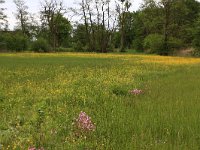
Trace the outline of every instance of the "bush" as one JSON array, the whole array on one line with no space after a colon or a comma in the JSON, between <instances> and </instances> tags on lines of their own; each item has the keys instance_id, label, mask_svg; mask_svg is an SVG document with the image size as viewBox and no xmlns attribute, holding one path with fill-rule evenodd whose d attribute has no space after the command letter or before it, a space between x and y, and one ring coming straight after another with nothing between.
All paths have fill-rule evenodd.
<instances>
[{"instance_id":1,"label":"bush","mask_svg":"<svg viewBox=\"0 0 200 150\"><path fill-rule=\"evenodd\" d=\"M136 50L138 52L142 52L143 50L143 39L139 38L137 38L133 40L132 43L131 48Z\"/></svg>"},{"instance_id":2,"label":"bush","mask_svg":"<svg viewBox=\"0 0 200 150\"><path fill-rule=\"evenodd\" d=\"M193 44L194 49L193 56L198 57L200 57L200 41L199 43L200 39L200 36L195 36L195 37L192 44Z\"/></svg>"},{"instance_id":3,"label":"bush","mask_svg":"<svg viewBox=\"0 0 200 150\"><path fill-rule=\"evenodd\" d=\"M73 52L73 49L72 48L68 48L60 47L55 50L58 52Z\"/></svg>"},{"instance_id":4,"label":"bush","mask_svg":"<svg viewBox=\"0 0 200 150\"><path fill-rule=\"evenodd\" d=\"M147 36L144 40L144 45L143 45L145 49L148 53L160 53L160 51L162 51L164 47L164 39L162 35L156 34L151 34Z\"/></svg>"},{"instance_id":5,"label":"bush","mask_svg":"<svg viewBox=\"0 0 200 150\"><path fill-rule=\"evenodd\" d=\"M200 28L197 28L194 34L194 39L192 43L193 46L195 50L193 54L194 56L199 57L200 57Z\"/></svg>"},{"instance_id":6,"label":"bush","mask_svg":"<svg viewBox=\"0 0 200 150\"><path fill-rule=\"evenodd\" d=\"M107 48L107 52L114 52L115 46L113 43L109 43Z\"/></svg>"},{"instance_id":7,"label":"bush","mask_svg":"<svg viewBox=\"0 0 200 150\"><path fill-rule=\"evenodd\" d=\"M169 48L172 50L177 50L183 47L183 45L184 45L182 40L172 37L169 38L169 42L168 45L169 43Z\"/></svg>"},{"instance_id":8,"label":"bush","mask_svg":"<svg viewBox=\"0 0 200 150\"><path fill-rule=\"evenodd\" d=\"M199 49L195 49L192 54L194 57L200 57L200 50Z\"/></svg>"},{"instance_id":9,"label":"bush","mask_svg":"<svg viewBox=\"0 0 200 150\"><path fill-rule=\"evenodd\" d=\"M76 43L74 43L73 48L75 52L82 52L86 51L86 49L83 44L79 41Z\"/></svg>"},{"instance_id":10,"label":"bush","mask_svg":"<svg viewBox=\"0 0 200 150\"><path fill-rule=\"evenodd\" d=\"M7 34L5 38L6 46L7 49L13 51L18 51L16 52L27 50L28 48L28 39L24 36L20 34L17 34L13 35Z\"/></svg>"},{"instance_id":11,"label":"bush","mask_svg":"<svg viewBox=\"0 0 200 150\"><path fill-rule=\"evenodd\" d=\"M33 42L32 45L31 50L35 51L36 52L49 52L50 51L50 47L48 43L45 39L41 38L39 38L39 39Z\"/></svg>"},{"instance_id":12,"label":"bush","mask_svg":"<svg viewBox=\"0 0 200 150\"><path fill-rule=\"evenodd\" d=\"M7 46L5 41L0 41L0 51L1 51L4 50L2 51L7 50Z\"/></svg>"},{"instance_id":13,"label":"bush","mask_svg":"<svg viewBox=\"0 0 200 150\"><path fill-rule=\"evenodd\" d=\"M164 37L163 35L155 34L151 34L145 38L144 43L144 47L147 51L149 53L164 54L168 54L174 50L180 49L182 47L183 43L181 40L173 37L170 37L168 42L168 46L169 48L167 52L164 48Z\"/></svg>"},{"instance_id":14,"label":"bush","mask_svg":"<svg viewBox=\"0 0 200 150\"><path fill-rule=\"evenodd\" d=\"M0 34L0 51L2 51L7 50L7 46L6 41L4 35Z\"/></svg>"}]
</instances>

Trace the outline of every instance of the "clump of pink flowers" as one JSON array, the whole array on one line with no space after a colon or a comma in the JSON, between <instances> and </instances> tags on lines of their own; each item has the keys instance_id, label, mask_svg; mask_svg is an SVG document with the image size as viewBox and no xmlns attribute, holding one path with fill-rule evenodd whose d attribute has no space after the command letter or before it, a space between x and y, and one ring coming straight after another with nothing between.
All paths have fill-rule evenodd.
<instances>
[{"instance_id":1,"label":"clump of pink flowers","mask_svg":"<svg viewBox=\"0 0 200 150\"><path fill-rule=\"evenodd\" d=\"M143 90L137 89L133 89L135 90L131 90L130 93L131 94L135 95L139 95L143 93Z\"/></svg>"},{"instance_id":2,"label":"clump of pink flowers","mask_svg":"<svg viewBox=\"0 0 200 150\"><path fill-rule=\"evenodd\" d=\"M95 126L92 122L91 117L89 117L86 113L81 111L78 118L76 119L76 123L77 127L83 131L94 131L95 130Z\"/></svg>"}]
</instances>

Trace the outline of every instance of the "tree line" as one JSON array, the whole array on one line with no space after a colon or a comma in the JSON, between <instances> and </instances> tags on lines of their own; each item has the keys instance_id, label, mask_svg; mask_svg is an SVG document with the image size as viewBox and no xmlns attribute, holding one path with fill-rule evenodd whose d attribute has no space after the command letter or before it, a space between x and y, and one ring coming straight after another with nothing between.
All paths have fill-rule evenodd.
<instances>
[{"instance_id":1,"label":"tree line","mask_svg":"<svg viewBox=\"0 0 200 150\"><path fill-rule=\"evenodd\" d=\"M76 8L67 8L62 1L56 0L43 0L41 3L40 10L37 15L37 17L29 12L29 8L24 0L13 0L16 7L15 17L18 22L17 25L13 31L9 31L7 17L1 4L5 3L5 0L0 0L0 50L15 51L19 51L30 50L38 52L61 51L101 52L103 53L117 51L122 52L126 52L127 49L132 49L139 52L152 53L163 55L170 55L182 49L193 48L194 50L194 54L198 56L200 52L200 3L196 0L144 0L140 7L137 11L132 11L132 4L130 0L80 0L80 2L76 4ZM70 19L65 16L70 13L75 19ZM73 21L77 19L79 21Z\"/></svg>"}]
</instances>

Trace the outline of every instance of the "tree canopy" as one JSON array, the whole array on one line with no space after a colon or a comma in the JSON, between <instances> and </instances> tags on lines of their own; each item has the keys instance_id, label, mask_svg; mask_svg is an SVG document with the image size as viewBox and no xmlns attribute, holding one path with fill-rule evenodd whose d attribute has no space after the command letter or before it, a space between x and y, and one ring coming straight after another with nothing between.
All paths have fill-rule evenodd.
<instances>
[{"instance_id":1,"label":"tree canopy","mask_svg":"<svg viewBox=\"0 0 200 150\"><path fill-rule=\"evenodd\" d=\"M74 51L105 52L117 51L124 52L128 49L134 49L137 51L149 53L156 53L162 55L170 55L182 48L193 48L198 49L199 35L199 25L200 3L196 0L144 0L140 7L137 11L131 11L132 4L130 0L119 0L114 3L109 0L82 0L77 4L76 8L69 8L65 6L62 1L50 0L45 0L41 1L41 6L39 14L31 14L24 0L14 0L17 10L15 14L18 21L18 26L15 30L9 32L21 32L20 36L24 36L30 44L36 40L41 39L43 42L37 42L43 44L45 39L49 46L49 50L56 51L63 48L69 48ZM5 26L6 16L2 7L0 10L0 24L2 35L5 30ZM77 23L65 16L69 16L68 14L80 19ZM1 0L0 5L6 1ZM5 37L10 35L7 32ZM1 38L5 40L7 38Z\"/></svg>"}]
</instances>

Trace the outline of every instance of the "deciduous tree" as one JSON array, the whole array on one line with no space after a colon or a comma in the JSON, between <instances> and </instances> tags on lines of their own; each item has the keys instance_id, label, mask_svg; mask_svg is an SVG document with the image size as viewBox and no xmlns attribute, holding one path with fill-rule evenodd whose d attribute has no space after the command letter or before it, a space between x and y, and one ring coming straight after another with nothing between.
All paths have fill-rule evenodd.
<instances>
[{"instance_id":1,"label":"deciduous tree","mask_svg":"<svg viewBox=\"0 0 200 150\"><path fill-rule=\"evenodd\" d=\"M54 0L43 0L45 1L41 4L42 6L40 14L41 14L41 18L42 26L45 31L45 32L49 33L48 35L49 41L51 44L54 50L55 51L58 46L58 40L57 36L58 32L57 27L59 26L57 25L59 21L61 15L62 17L66 12L66 10L62 1Z\"/></svg>"},{"instance_id":2,"label":"deciduous tree","mask_svg":"<svg viewBox=\"0 0 200 150\"><path fill-rule=\"evenodd\" d=\"M23 34L27 36L29 36L28 25L29 15L28 10L27 12L28 7L25 2L24 0L14 0L14 2L16 6L17 9L16 18L19 22L20 29L21 29Z\"/></svg>"},{"instance_id":3,"label":"deciduous tree","mask_svg":"<svg viewBox=\"0 0 200 150\"><path fill-rule=\"evenodd\" d=\"M8 23L6 19L7 17L4 12L5 8L0 7L0 30L5 29L7 29L8 25ZM6 2L4 0L0 0L0 5L4 3Z\"/></svg>"}]
</instances>

